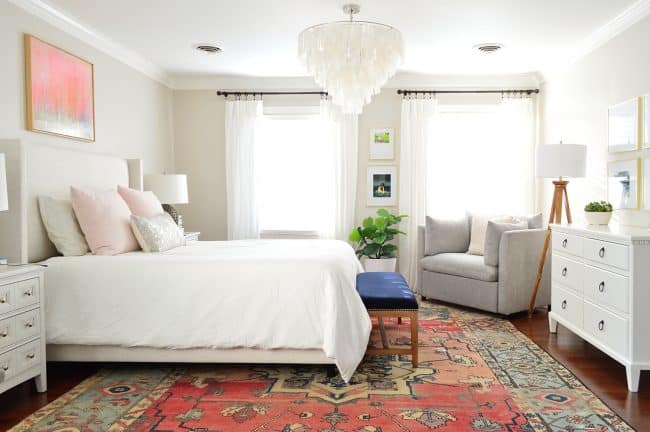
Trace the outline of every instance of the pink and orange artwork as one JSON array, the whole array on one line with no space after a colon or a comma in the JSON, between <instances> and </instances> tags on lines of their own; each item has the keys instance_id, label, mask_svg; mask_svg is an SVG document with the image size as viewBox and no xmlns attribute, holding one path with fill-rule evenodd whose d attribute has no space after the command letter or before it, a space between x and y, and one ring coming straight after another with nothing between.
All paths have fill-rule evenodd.
<instances>
[{"instance_id":1,"label":"pink and orange artwork","mask_svg":"<svg viewBox=\"0 0 650 432\"><path fill-rule=\"evenodd\" d=\"M26 81L27 97L27 126L29 130L89 141L95 141L93 68L92 64L76 56L47 43L29 34L25 34Z\"/></svg>"}]
</instances>

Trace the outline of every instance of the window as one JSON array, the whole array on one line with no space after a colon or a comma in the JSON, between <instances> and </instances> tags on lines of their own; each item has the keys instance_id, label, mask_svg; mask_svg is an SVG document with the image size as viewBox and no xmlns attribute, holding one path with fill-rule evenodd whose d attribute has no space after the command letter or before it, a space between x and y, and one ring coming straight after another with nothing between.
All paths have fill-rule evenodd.
<instances>
[{"instance_id":1,"label":"window","mask_svg":"<svg viewBox=\"0 0 650 432\"><path fill-rule=\"evenodd\" d=\"M428 158L427 181L427 213L445 217L461 216L467 210L485 213L526 214L533 210L534 200L534 176L533 165L534 143L533 113L530 99L504 99L500 104L468 105L439 105L431 123L430 142L427 152Z\"/></svg>"},{"instance_id":2,"label":"window","mask_svg":"<svg viewBox=\"0 0 650 432\"><path fill-rule=\"evenodd\" d=\"M332 176L334 172L334 149L325 142L322 122L319 115L310 114L302 115L270 114L264 116L261 122L255 149L256 191L258 206L259 228L263 237L271 232L275 235L288 232L312 235L331 232L334 218L334 191L332 187Z\"/></svg>"}]
</instances>

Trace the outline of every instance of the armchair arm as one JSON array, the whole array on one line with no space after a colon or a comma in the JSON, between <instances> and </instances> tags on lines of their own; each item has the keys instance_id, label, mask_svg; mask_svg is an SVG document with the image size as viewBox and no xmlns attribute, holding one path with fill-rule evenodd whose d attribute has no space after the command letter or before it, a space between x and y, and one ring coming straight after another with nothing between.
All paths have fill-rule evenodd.
<instances>
[{"instance_id":1,"label":"armchair arm","mask_svg":"<svg viewBox=\"0 0 650 432\"><path fill-rule=\"evenodd\" d=\"M547 229L531 229L527 230L507 231L502 234L499 251L498 289L498 313L509 314L527 309L535 282L544 241ZM548 305L550 301L550 269L551 263L547 252L546 263L537 298L537 305Z\"/></svg>"},{"instance_id":2,"label":"armchair arm","mask_svg":"<svg viewBox=\"0 0 650 432\"><path fill-rule=\"evenodd\" d=\"M425 237L426 231L425 226L421 225L418 226L417 241L417 254L418 260L424 257L425 255Z\"/></svg>"}]
</instances>

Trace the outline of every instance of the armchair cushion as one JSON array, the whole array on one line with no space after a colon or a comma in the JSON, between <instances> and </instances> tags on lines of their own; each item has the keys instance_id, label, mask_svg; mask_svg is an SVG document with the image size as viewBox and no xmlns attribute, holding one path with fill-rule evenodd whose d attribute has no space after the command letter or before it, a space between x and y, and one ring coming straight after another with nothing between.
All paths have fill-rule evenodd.
<instances>
[{"instance_id":1,"label":"armchair cushion","mask_svg":"<svg viewBox=\"0 0 650 432\"><path fill-rule=\"evenodd\" d=\"M426 218L424 255L434 255L442 253L447 253L464 252L468 250L470 236L469 223L467 217L455 220L436 219L428 216Z\"/></svg>"},{"instance_id":2,"label":"armchair cushion","mask_svg":"<svg viewBox=\"0 0 650 432\"><path fill-rule=\"evenodd\" d=\"M484 264L492 266L499 266L499 252L502 234L507 231L511 231L528 229L529 222L525 220L514 223L501 223L490 220L488 223L485 236L484 255Z\"/></svg>"},{"instance_id":3,"label":"armchair cushion","mask_svg":"<svg viewBox=\"0 0 650 432\"><path fill-rule=\"evenodd\" d=\"M468 249L468 253L476 255L484 255L485 238L488 222L489 220L502 223L513 223L513 216L495 215L489 215L477 213L473 213L471 216L471 224L470 243Z\"/></svg>"},{"instance_id":4,"label":"armchair cushion","mask_svg":"<svg viewBox=\"0 0 650 432\"><path fill-rule=\"evenodd\" d=\"M493 266L486 265L482 256L468 254L466 253L443 253L425 257L420 262L422 270L462 277L489 282L495 282L498 278L498 268Z\"/></svg>"}]
</instances>

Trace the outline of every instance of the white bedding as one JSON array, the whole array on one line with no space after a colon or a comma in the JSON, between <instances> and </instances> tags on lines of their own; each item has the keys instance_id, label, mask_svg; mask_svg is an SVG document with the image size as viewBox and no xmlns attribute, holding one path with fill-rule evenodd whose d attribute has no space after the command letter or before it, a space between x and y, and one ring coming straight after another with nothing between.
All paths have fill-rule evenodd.
<instances>
[{"instance_id":1,"label":"white bedding","mask_svg":"<svg viewBox=\"0 0 650 432\"><path fill-rule=\"evenodd\" d=\"M355 278L361 268L351 247L344 242L321 240L249 240L222 242L197 242L162 253L137 252L113 256L54 257L46 260L46 330L48 344L144 346L164 348L264 348L322 349L326 355L334 360L343 378L349 380L364 355L371 328L370 319L355 289Z\"/></svg>"}]
</instances>

